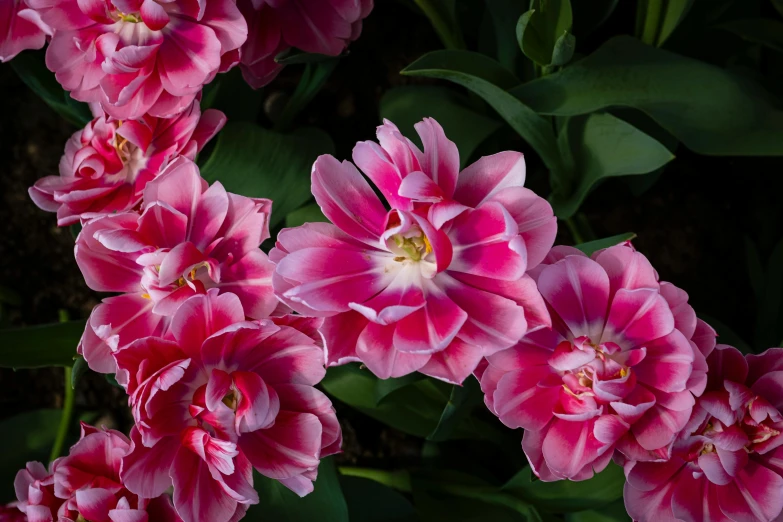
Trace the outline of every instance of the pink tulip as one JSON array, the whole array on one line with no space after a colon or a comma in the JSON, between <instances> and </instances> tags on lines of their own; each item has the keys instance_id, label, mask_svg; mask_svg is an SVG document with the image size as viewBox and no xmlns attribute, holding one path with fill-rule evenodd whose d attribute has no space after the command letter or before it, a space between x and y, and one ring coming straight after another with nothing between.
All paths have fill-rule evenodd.
<instances>
[{"instance_id":1,"label":"pink tulip","mask_svg":"<svg viewBox=\"0 0 783 522\"><path fill-rule=\"evenodd\" d=\"M665 459L677 433L686 425L694 404L694 395L700 394L706 385L704 357L715 345L715 332L698 320L687 302L687 294L667 283L660 283L648 260L626 243L597 252L591 259L572 247L555 247L533 274L551 315L552 327L528 333L516 346L488 357L488 364L480 375L487 406L510 428L524 427L523 448L536 474L545 482L560 479L583 480L604 469L616 450L622 457L643 460Z\"/></svg>"},{"instance_id":2,"label":"pink tulip","mask_svg":"<svg viewBox=\"0 0 783 522\"><path fill-rule=\"evenodd\" d=\"M69 455L51 462L49 472L40 462L30 462L25 469L18 472L14 485L18 499L17 508L25 513L29 522L76 522L86 520L93 522L176 522L180 521L168 497L162 494L147 498L141 498L129 491L120 479L121 460L130 450L130 441L122 434L114 430L101 430L82 424L82 438L71 449Z\"/></svg>"},{"instance_id":3,"label":"pink tulip","mask_svg":"<svg viewBox=\"0 0 783 522\"><path fill-rule=\"evenodd\" d=\"M773 348L760 355L744 356L732 346L720 345L708 356L709 380L706 392L699 398L689 421L675 443L670 460L661 462L627 462L625 466L627 481L625 488L625 502L629 514L638 522L667 521L700 522L769 522L780 519L783 508L783 397L783 348Z\"/></svg>"},{"instance_id":4,"label":"pink tulip","mask_svg":"<svg viewBox=\"0 0 783 522\"><path fill-rule=\"evenodd\" d=\"M105 215L132 209L140 203L145 185L157 176L171 161L180 156L195 160L195 156L203 147L225 124L226 118L220 111L211 109L201 113L197 99L185 111L171 119L162 119L147 115L136 121L119 121L105 114L94 119L83 129L75 133L66 144L65 153L60 162L60 175L43 177L28 191L34 202L44 210L57 212L59 226L63 226Z\"/></svg>"},{"instance_id":5,"label":"pink tulip","mask_svg":"<svg viewBox=\"0 0 783 522\"><path fill-rule=\"evenodd\" d=\"M475 368L483 356L513 345L529 330L548 325L548 314L531 278L524 273L543 259L553 242L557 225L550 204L524 187L525 161L519 152L505 152L480 159L460 173L458 151L435 120L427 119L415 126L426 148L423 153L388 121L377 129L380 143L362 142L354 150L354 161L382 193L391 210L387 209L354 165L328 156L319 157L312 170L312 192L325 215L335 224L313 223L282 231L269 257L277 264L273 286L278 297L300 314L327 317L322 328L329 366L360 360L379 378L398 377L416 371L453 383L461 383Z\"/></svg>"},{"instance_id":6,"label":"pink tulip","mask_svg":"<svg viewBox=\"0 0 783 522\"><path fill-rule=\"evenodd\" d=\"M98 102L109 115L118 119L140 119L145 113L165 119L186 110L204 86L212 81L217 73L226 71L239 61L239 48L247 39L247 25L233 0L29 0L29 5L39 13L43 21L54 29L54 35L47 50L46 63L64 89L71 92L73 98L86 102Z\"/></svg>"},{"instance_id":7,"label":"pink tulip","mask_svg":"<svg viewBox=\"0 0 783 522\"><path fill-rule=\"evenodd\" d=\"M191 297L176 311L167 339L143 338L116 352L118 382L126 388L136 425L131 434L133 450L124 458L121 477L130 490L144 497L156 497L173 485L175 507L185 522L238 520L259 497L253 488L252 467L302 496L312 491L320 458L339 451L341 440L340 427L328 397L313 387L325 376L322 349L307 335L290 326L278 325L268 320L247 323L239 298L230 293L219 295L214 288L205 295Z\"/></svg>"},{"instance_id":8,"label":"pink tulip","mask_svg":"<svg viewBox=\"0 0 783 522\"><path fill-rule=\"evenodd\" d=\"M19 508L19 502L13 502L6 505L0 507L0 522L28 522L28 518Z\"/></svg>"},{"instance_id":9,"label":"pink tulip","mask_svg":"<svg viewBox=\"0 0 783 522\"><path fill-rule=\"evenodd\" d=\"M373 0L239 0L238 4L248 23L248 38L242 49L240 66L245 80L254 88L259 88L271 82L284 67L274 60L278 54L293 47L306 52L335 56L341 54L351 42L359 37L362 27L362 20L368 16L373 8Z\"/></svg>"},{"instance_id":10,"label":"pink tulip","mask_svg":"<svg viewBox=\"0 0 783 522\"><path fill-rule=\"evenodd\" d=\"M75 253L77 262L89 287L96 291L124 293L119 296L107 298L92 313L79 348L92 370L109 374L116 369L111 352L141 337L164 335L171 316L188 297L215 288L222 292L233 292L238 296L248 317L258 319L268 317L278 304L270 284L274 266L258 247L269 236L268 223L271 201L240 196L226 192L220 182L208 187L193 162L180 156L159 176L144 187L141 214L129 212L106 216L87 222L76 241Z\"/></svg>"},{"instance_id":11,"label":"pink tulip","mask_svg":"<svg viewBox=\"0 0 783 522\"><path fill-rule=\"evenodd\" d=\"M0 0L0 62L6 62L10 60L23 50L43 48L47 34L51 34L51 30L42 23L37 13L28 8L24 0Z\"/></svg>"}]
</instances>

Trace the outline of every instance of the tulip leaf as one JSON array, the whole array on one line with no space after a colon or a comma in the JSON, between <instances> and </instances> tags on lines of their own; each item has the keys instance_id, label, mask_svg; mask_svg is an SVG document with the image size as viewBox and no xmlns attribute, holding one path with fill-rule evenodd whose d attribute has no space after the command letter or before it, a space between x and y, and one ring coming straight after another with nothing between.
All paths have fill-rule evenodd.
<instances>
[{"instance_id":1,"label":"tulip leaf","mask_svg":"<svg viewBox=\"0 0 783 522\"><path fill-rule=\"evenodd\" d=\"M570 34L573 18L570 0L532 0L529 11L522 14L517 25L516 32L519 45L526 56L541 66L554 65L561 65L569 60L574 47L570 42L571 52L567 59L561 63L555 63L554 57L558 40L564 36ZM566 56L562 49L558 57L560 61Z\"/></svg>"},{"instance_id":2,"label":"tulip leaf","mask_svg":"<svg viewBox=\"0 0 783 522\"><path fill-rule=\"evenodd\" d=\"M219 134L214 150L201 168L201 175L209 182L220 181L228 191L251 197L259 197L273 199L273 206L270 226L274 227L282 222L290 212L297 209L310 199L310 174L313 163L319 155L333 153L333 145L328 135L318 129L304 128L289 134L281 134L247 122L229 122Z\"/></svg>"},{"instance_id":3,"label":"tulip leaf","mask_svg":"<svg viewBox=\"0 0 783 522\"><path fill-rule=\"evenodd\" d=\"M587 114L612 107L630 107L644 112L691 150L707 155L783 155L783 111L776 109L768 93L747 78L739 77L712 65L645 45L633 38L621 36L611 39L591 55L558 72L515 88L511 92L527 106L541 114L564 116Z\"/></svg>"},{"instance_id":4,"label":"tulip leaf","mask_svg":"<svg viewBox=\"0 0 783 522\"><path fill-rule=\"evenodd\" d=\"M84 320L66 322L27 327L0 330L0 367L21 368L35 368L51 366L72 366L76 357L76 350L85 326Z\"/></svg>"},{"instance_id":5,"label":"tulip leaf","mask_svg":"<svg viewBox=\"0 0 783 522\"><path fill-rule=\"evenodd\" d=\"M377 380L375 388L375 395L376 405L381 403L385 398L393 392L403 387L408 386L424 379L425 375L415 372L399 378L379 379Z\"/></svg>"},{"instance_id":6,"label":"tulip leaf","mask_svg":"<svg viewBox=\"0 0 783 522\"><path fill-rule=\"evenodd\" d=\"M589 256L599 250L632 240L638 236L634 233L630 232L588 242L585 242L574 246Z\"/></svg>"},{"instance_id":7,"label":"tulip leaf","mask_svg":"<svg viewBox=\"0 0 783 522\"><path fill-rule=\"evenodd\" d=\"M441 86L406 86L391 89L385 94L380 103L380 116L394 122L403 134L413 140L417 145L422 146L413 126L426 117L432 117L440 123L448 137L456 144L460 154L461 164L464 166L478 146L502 126L502 121L496 118L487 116L470 107L468 97Z\"/></svg>"},{"instance_id":8,"label":"tulip leaf","mask_svg":"<svg viewBox=\"0 0 783 522\"><path fill-rule=\"evenodd\" d=\"M69 93L63 90L56 80L54 74L48 70L45 64L44 51L26 51L16 56L10 63L22 81L48 105L75 126L81 127L92 120L92 115L87 104L72 99Z\"/></svg>"},{"instance_id":9,"label":"tulip leaf","mask_svg":"<svg viewBox=\"0 0 783 522\"><path fill-rule=\"evenodd\" d=\"M445 47L449 49L460 49L464 47L464 43L462 33L457 18L456 10L457 4L457 0L412 0L430 21L435 31L438 35Z\"/></svg>"},{"instance_id":10,"label":"tulip leaf","mask_svg":"<svg viewBox=\"0 0 783 522\"><path fill-rule=\"evenodd\" d=\"M619 500L602 507L600 510L593 510L581 511L565 514L565 522L631 522L631 518L627 514L623 500Z\"/></svg>"},{"instance_id":11,"label":"tulip leaf","mask_svg":"<svg viewBox=\"0 0 783 522\"><path fill-rule=\"evenodd\" d=\"M314 484L314 491L302 498L284 486L277 480L271 479L254 472L254 486L259 494L259 504L251 506L243 520L248 522L283 521L300 522L318 520L324 520L332 522L348 522L349 518L347 505L341 489L333 457L329 457L321 460L318 470L318 477Z\"/></svg>"},{"instance_id":12,"label":"tulip leaf","mask_svg":"<svg viewBox=\"0 0 783 522\"><path fill-rule=\"evenodd\" d=\"M551 124L505 90L512 86L514 77L497 62L485 56L465 51L436 51L422 57L403 70L401 74L408 76L444 79L459 84L483 98L535 150L549 169L555 171L562 170L558 148Z\"/></svg>"},{"instance_id":13,"label":"tulip leaf","mask_svg":"<svg viewBox=\"0 0 783 522\"><path fill-rule=\"evenodd\" d=\"M755 44L760 44L779 52L783 52L783 23L779 21L765 18L735 20L722 24L718 27L733 33L745 40Z\"/></svg>"},{"instance_id":14,"label":"tulip leaf","mask_svg":"<svg viewBox=\"0 0 783 522\"><path fill-rule=\"evenodd\" d=\"M463 386L452 386L451 394L435 429L426 438L431 441L443 441L450 438L460 423L467 419L470 414L475 407L482 402L483 398L477 379L468 378Z\"/></svg>"},{"instance_id":15,"label":"tulip leaf","mask_svg":"<svg viewBox=\"0 0 783 522\"><path fill-rule=\"evenodd\" d=\"M350 522L414 522L418 520L415 510L411 504L404 496L390 488L378 482L365 478L344 475L339 477L342 490L347 504Z\"/></svg>"},{"instance_id":16,"label":"tulip leaf","mask_svg":"<svg viewBox=\"0 0 783 522\"><path fill-rule=\"evenodd\" d=\"M655 171L673 159L674 155L662 144L628 123L608 113L594 113L587 116L569 118L561 131L559 142L564 157L568 157L571 162L571 169L563 174L564 178L558 179L558 172L553 172L554 181L551 202L558 217L567 218L574 214L590 191L595 185L606 178L619 176L644 174Z\"/></svg>"},{"instance_id":17,"label":"tulip leaf","mask_svg":"<svg viewBox=\"0 0 783 522\"><path fill-rule=\"evenodd\" d=\"M507 492L511 493L540 509L559 513L580 511L599 508L622 498L623 487L625 480L622 468L611 462L605 470L588 480L576 482L566 480L554 482L532 481L532 476L530 468L526 467L506 483L502 489Z\"/></svg>"},{"instance_id":18,"label":"tulip leaf","mask_svg":"<svg viewBox=\"0 0 783 522\"><path fill-rule=\"evenodd\" d=\"M636 33L644 43L660 47L669 37L689 12L695 0L678 0L674 1L664 0L639 0L637 7Z\"/></svg>"},{"instance_id":19,"label":"tulip leaf","mask_svg":"<svg viewBox=\"0 0 783 522\"><path fill-rule=\"evenodd\" d=\"M7 485L13 484L16 473L30 461L41 461L45 465L55 438L62 413L60 409L42 409L25 412L0 421L0 428L3 434L3 450L0 454L0 483ZM14 499L12 488L4 487L3 492L9 494L0 496L0 504Z\"/></svg>"},{"instance_id":20,"label":"tulip leaf","mask_svg":"<svg viewBox=\"0 0 783 522\"><path fill-rule=\"evenodd\" d=\"M299 226L309 222L328 222L328 220L323 214L320 208L316 203L312 203L299 208L289 213L285 219L285 226L290 228Z\"/></svg>"},{"instance_id":21,"label":"tulip leaf","mask_svg":"<svg viewBox=\"0 0 783 522\"><path fill-rule=\"evenodd\" d=\"M516 0L492 0L485 3L493 25L496 44L496 55L498 60L502 65L510 70L514 70L517 58L520 53L519 46L515 36L515 30L517 21L521 15L524 8L523 3Z\"/></svg>"}]
</instances>

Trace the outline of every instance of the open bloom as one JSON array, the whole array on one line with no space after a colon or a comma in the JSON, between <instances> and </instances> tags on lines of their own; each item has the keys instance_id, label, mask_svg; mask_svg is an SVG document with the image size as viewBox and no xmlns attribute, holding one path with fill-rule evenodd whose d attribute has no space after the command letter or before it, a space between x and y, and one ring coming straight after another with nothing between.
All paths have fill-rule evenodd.
<instances>
[{"instance_id":1,"label":"open bloom","mask_svg":"<svg viewBox=\"0 0 783 522\"><path fill-rule=\"evenodd\" d=\"M101 430L82 424L82 438L72 447L68 456L55 460L48 471L40 462L31 462L17 474L14 484L18 501L17 506L20 511L25 513L29 522L75 522L86 520L97 522L177 522L181 520L176 514L168 497L162 494L149 499L140 497L127 490L120 478L121 458L129 452L130 442L124 435L114 430Z\"/></svg>"},{"instance_id":2,"label":"open bloom","mask_svg":"<svg viewBox=\"0 0 783 522\"><path fill-rule=\"evenodd\" d=\"M780 519L783 503L783 401L783 348L773 348L760 355L743 355L733 347L719 345L708 358L709 382L707 390L698 401L690 420L675 443L670 461L661 462L629 462L625 465L627 480L624 493L627 510L634 519L643 522L661 521L706 522L769 522Z\"/></svg>"},{"instance_id":3,"label":"open bloom","mask_svg":"<svg viewBox=\"0 0 783 522\"><path fill-rule=\"evenodd\" d=\"M40 18L36 12L28 8L24 0L1 0L0 5L0 62L6 62L10 60L23 50L43 48L45 42L48 28L41 22Z\"/></svg>"},{"instance_id":4,"label":"open bloom","mask_svg":"<svg viewBox=\"0 0 783 522\"><path fill-rule=\"evenodd\" d=\"M213 289L206 294L192 297L181 306L174 317L168 339L145 338L117 351L118 380L127 390L136 425L131 434L133 449L123 460L121 477L130 489L143 497L155 497L173 485L175 509L186 522L236 520L259 498L253 488L252 469L278 481L302 496L312 491L320 458L339 451L341 441L340 428L328 397L313 387L324 377L323 351L310 337L290 326L276 325L271 321L247 322L239 299L230 293L220 295Z\"/></svg>"},{"instance_id":5,"label":"open bloom","mask_svg":"<svg viewBox=\"0 0 783 522\"><path fill-rule=\"evenodd\" d=\"M60 175L44 177L28 190L31 197L41 209L57 212L58 225L65 226L84 220L131 209L139 204L146 184L153 179L176 157L183 156L192 160L203 147L225 124L226 118L220 111L210 109L201 114L199 101L195 100L185 111L171 119L162 119L147 115L136 121L119 121L105 114L96 118L74 134L67 143L59 165Z\"/></svg>"},{"instance_id":6,"label":"open bloom","mask_svg":"<svg viewBox=\"0 0 783 522\"><path fill-rule=\"evenodd\" d=\"M43 21L54 29L54 35L46 53L46 66L54 72L58 81L75 99L86 102L98 102L109 115L118 119L139 119L146 113L158 117L170 117L186 109L205 85L213 80L217 72L223 72L238 62L238 50L247 38L247 25L233 0L102 0L78 2L72 0L29 0L28 4L39 12Z\"/></svg>"},{"instance_id":7,"label":"open bloom","mask_svg":"<svg viewBox=\"0 0 783 522\"><path fill-rule=\"evenodd\" d=\"M509 428L524 427L523 448L536 474L545 481L562 479L585 480L606 466L616 450L625 457L640 460L665 459L677 433L686 425L694 404L694 395L703 392L706 382L703 352L713 349L716 335L706 324L700 323L678 288L657 281L657 275L645 257L626 243L597 252L592 259L572 247L557 247L533 274L551 315L552 327L528 333L516 346L490 356L480 380L487 405Z\"/></svg>"},{"instance_id":8,"label":"open bloom","mask_svg":"<svg viewBox=\"0 0 783 522\"><path fill-rule=\"evenodd\" d=\"M240 0L238 4L248 23L248 38L242 49L240 66L245 79L254 88L262 87L272 81L284 66L274 60L279 53L292 47L308 52L336 56L343 52L349 43L357 39L361 32L362 20L369 15L373 7L373 0Z\"/></svg>"},{"instance_id":9,"label":"open bloom","mask_svg":"<svg viewBox=\"0 0 783 522\"><path fill-rule=\"evenodd\" d=\"M378 129L379 145L372 142L359 143L354 150L354 161L377 186L391 207L389 211L353 164L324 155L317 160L312 170L312 191L320 207L333 224L313 223L282 231L269 257L277 264L273 284L278 297L300 314L326 317L323 328L329 366L360 360L380 378L398 377L415 371L460 384L474 369L483 356L515 344L529 328L541 327L549 318L532 279L524 273L543 259L554 240L557 225L549 204L524 187L525 161L519 152L506 152L483 158L459 173L459 153L437 122L428 118L415 126L425 146L423 153L388 121Z\"/></svg>"},{"instance_id":10,"label":"open bloom","mask_svg":"<svg viewBox=\"0 0 783 522\"><path fill-rule=\"evenodd\" d=\"M164 334L169 318L186 298L212 288L235 293L241 301L248 316L252 318L265 318L278 306L271 287L273 265L258 247L269 235L268 224L271 202L227 193L219 182L208 187L192 161L181 156L143 190L142 214L127 212L106 216L87 222L76 241L75 252L76 260L89 287L96 291L125 293L119 296L107 298L93 310L79 348L93 370L106 373L116 369L110 351L142 337Z\"/></svg>"}]
</instances>

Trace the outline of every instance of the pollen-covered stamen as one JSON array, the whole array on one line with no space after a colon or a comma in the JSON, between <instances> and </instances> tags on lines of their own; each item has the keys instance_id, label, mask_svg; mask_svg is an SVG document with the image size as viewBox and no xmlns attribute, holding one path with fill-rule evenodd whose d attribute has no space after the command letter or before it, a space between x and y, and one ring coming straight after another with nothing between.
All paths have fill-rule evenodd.
<instances>
[{"instance_id":1,"label":"pollen-covered stamen","mask_svg":"<svg viewBox=\"0 0 783 522\"><path fill-rule=\"evenodd\" d=\"M141 18L139 14L129 13L131 14L126 14L118 11L116 14L118 20L120 21L132 23L141 23Z\"/></svg>"},{"instance_id":2,"label":"pollen-covered stamen","mask_svg":"<svg viewBox=\"0 0 783 522\"><path fill-rule=\"evenodd\" d=\"M223 397L222 402L227 406L234 411L236 411L239 401L238 394L232 385L231 390Z\"/></svg>"},{"instance_id":3,"label":"pollen-covered stamen","mask_svg":"<svg viewBox=\"0 0 783 522\"><path fill-rule=\"evenodd\" d=\"M700 452L700 455L717 452L716 451L716 449L713 443L706 443L702 448Z\"/></svg>"},{"instance_id":4,"label":"pollen-covered stamen","mask_svg":"<svg viewBox=\"0 0 783 522\"><path fill-rule=\"evenodd\" d=\"M419 261L432 252L432 247L427 237L423 234L407 237L400 234L395 234L393 239L397 247L403 251L407 255L394 257L395 261L402 262L408 260L415 261Z\"/></svg>"}]
</instances>

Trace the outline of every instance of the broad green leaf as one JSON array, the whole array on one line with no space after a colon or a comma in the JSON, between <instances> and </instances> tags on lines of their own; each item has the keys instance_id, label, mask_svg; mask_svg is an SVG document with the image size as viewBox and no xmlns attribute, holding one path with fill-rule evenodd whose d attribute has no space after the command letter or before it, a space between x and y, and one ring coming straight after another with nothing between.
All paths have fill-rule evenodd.
<instances>
[{"instance_id":1,"label":"broad green leaf","mask_svg":"<svg viewBox=\"0 0 783 522\"><path fill-rule=\"evenodd\" d=\"M236 123L242 121L255 122L261 110L264 99L260 92L256 91L249 86L242 76L240 68L236 67L230 71L217 77L214 83L219 82L215 88L208 86L204 98L208 104L207 107L218 109L225 113L229 122Z\"/></svg>"},{"instance_id":2,"label":"broad green leaf","mask_svg":"<svg viewBox=\"0 0 783 522\"><path fill-rule=\"evenodd\" d=\"M570 32L572 25L572 12L570 0L531 0L530 9L520 17L516 31L518 42L526 56L541 66L554 65L563 65L554 63L553 56L558 39Z\"/></svg>"},{"instance_id":3,"label":"broad green leaf","mask_svg":"<svg viewBox=\"0 0 783 522\"><path fill-rule=\"evenodd\" d=\"M636 34L644 43L660 47L669 37L689 12L694 0L639 0L637 6Z\"/></svg>"},{"instance_id":4,"label":"broad green leaf","mask_svg":"<svg viewBox=\"0 0 783 522\"><path fill-rule=\"evenodd\" d=\"M323 214L319 206L315 203L313 203L302 207L289 213L285 219L285 226L289 228L296 227L309 222L328 222L328 220Z\"/></svg>"},{"instance_id":5,"label":"broad green leaf","mask_svg":"<svg viewBox=\"0 0 783 522\"><path fill-rule=\"evenodd\" d=\"M555 482L531 481L531 473L530 468L525 468L515 476L503 487L504 491L511 493L541 509L559 513L597 509L621 498L625 479L622 468L611 462L606 469L589 480L576 482L566 480Z\"/></svg>"},{"instance_id":6,"label":"broad green leaf","mask_svg":"<svg viewBox=\"0 0 783 522\"><path fill-rule=\"evenodd\" d=\"M15 500L12 485L17 472L24 467L28 461L40 461L46 466L49 453L57 431L61 415L61 410L53 409L42 409L27 412L7 418L0 422L0 431L3 435L3 450L0 454L0 482L3 486L1 490L0 503Z\"/></svg>"},{"instance_id":7,"label":"broad green leaf","mask_svg":"<svg viewBox=\"0 0 783 522\"><path fill-rule=\"evenodd\" d=\"M566 179L553 184L552 204L557 216L566 219L575 213L594 185L606 178L627 175L644 174L654 171L672 160L674 156L665 146L626 122L608 113L594 113L584 117L570 118L562 130L559 142L562 150L567 151L567 155L573 162L573 168ZM553 172L552 176L557 176L558 172Z\"/></svg>"},{"instance_id":8,"label":"broad green leaf","mask_svg":"<svg viewBox=\"0 0 783 522\"><path fill-rule=\"evenodd\" d=\"M287 521L293 522L321 520L332 522L348 522L349 518L347 505L341 489L334 463L332 456L321 460L318 470L318 477L314 484L314 491L306 496L301 498L284 486L277 480L270 479L254 472L254 486L259 494L259 504L250 507L244 520L248 522Z\"/></svg>"},{"instance_id":9,"label":"broad green leaf","mask_svg":"<svg viewBox=\"0 0 783 522\"><path fill-rule=\"evenodd\" d=\"M85 373L89 372L89 368L87 363L83 356L80 355L75 358L72 370L71 376L71 380L70 384L73 390L75 389L79 381Z\"/></svg>"},{"instance_id":10,"label":"broad green leaf","mask_svg":"<svg viewBox=\"0 0 783 522\"><path fill-rule=\"evenodd\" d=\"M32 90L48 105L75 126L81 127L91 120L92 116L88 105L72 99L68 93L64 91L55 79L55 75L46 68L44 57L44 51L26 51L14 57L10 64L25 84Z\"/></svg>"},{"instance_id":11,"label":"broad green leaf","mask_svg":"<svg viewBox=\"0 0 783 522\"><path fill-rule=\"evenodd\" d=\"M320 90L332 73L339 62L338 58L332 58L331 60L306 63L304 71L295 91L288 101L279 117L275 121L275 128L279 130L288 130L294 120L298 115L310 102Z\"/></svg>"},{"instance_id":12,"label":"broad green leaf","mask_svg":"<svg viewBox=\"0 0 783 522\"><path fill-rule=\"evenodd\" d=\"M599 510L591 510L568 513L565 516L565 522L631 522L631 518L627 514L623 501L619 500L603 507Z\"/></svg>"},{"instance_id":13,"label":"broad green leaf","mask_svg":"<svg viewBox=\"0 0 783 522\"><path fill-rule=\"evenodd\" d=\"M437 51L424 56L403 70L401 74L409 76L445 79L463 86L481 97L498 112L520 136L530 144L550 170L558 171L562 170L557 143L550 123L504 90L509 88L514 79L510 72L504 70L500 64L485 56L464 51Z\"/></svg>"},{"instance_id":14,"label":"broad green leaf","mask_svg":"<svg viewBox=\"0 0 783 522\"><path fill-rule=\"evenodd\" d=\"M340 476L340 483L347 504L350 522L414 522L418 520L415 510L409 501L399 493L388 487L375 481L364 478L349 476Z\"/></svg>"},{"instance_id":15,"label":"broad green leaf","mask_svg":"<svg viewBox=\"0 0 783 522\"><path fill-rule=\"evenodd\" d=\"M575 245L575 247L589 256L595 252L602 249L611 247L624 242L632 240L638 236L634 233L630 232L609 237Z\"/></svg>"},{"instance_id":16,"label":"broad green leaf","mask_svg":"<svg viewBox=\"0 0 783 522\"><path fill-rule=\"evenodd\" d=\"M388 395L397 390L404 387L418 382L424 379L425 375L415 372L399 378L379 379L377 380L375 388L375 395L376 405L382 402Z\"/></svg>"},{"instance_id":17,"label":"broad green leaf","mask_svg":"<svg viewBox=\"0 0 783 522\"><path fill-rule=\"evenodd\" d=\"M520 51L518 43L515 37L516 24L523 11L525 2L517 0L489 0L485 2L487 10L491 18L496 44L496 56L498 60L502 65L510 70L515 70L516 59Z\"/></svg>"},{"instance_id":18,"label":"broad green leaf","mask_svg":"<svg viewBox=\"0 0 783 522\"><path fill-rule=\"evenodd\" d=\"M592 0L589 2L579 1L575 1L572 6L573 12L573 32L578 36L585 36L590 34L604 23L614 11L619 1L620 0Z\"/></svg>"},{"instance_id":19,"label":"broad green leaf","mask_svg":"<svg viewBox=\"0 0 783 522\"><path fill-rule=\"evenodd\" d=\"M436 427L431 434L428 435L427 439L433 441L442 441L451 438L457 428L470 414L475 407L482 402L483 397L477 379L467 379L463 386L453 386L450 397L443 411Z\"/></svg>"},{"instance_id":20,"label":"broad green leaf","mask_svg":"<svg viewBox=\"0 0 783 522\"><path fill-rule=\"evenodd\" d=\"M568 32L564 32L556 41L553 51L551 65L554 66L562 66L569 62L573 56L576 44L576 40L574 36Z\"/></svg>"},{"instance_id":21,"label":"broad green leaf","mask_svg":"<svg viewBox=\"0 0 783 522\"><path fill-rule=\"evenodd\" d=\"M274 227L283 221L290 212L298 208L310 198L310 175L312 164L319 155L333 153L333 145L328 135L317 129L305 128L289 134L282 134L245 122L229 122L219 134L214 150L201 168L201 174L208 182L220 181L228 191L251 197L260 197L273 199L273 206L270 226Z\"/></svg>"},{"instance_id":22,"label":"broad green leaf","mask_svg":"<svg viewBox=\"0 0 783 522\"><path fill-rule=\"evenodd\" d=\"M779 52L783 52L783 22L775 20L763 18L756 19L734 20L720 25L719 28L729 31L746 40L752 43L763 45Z\"/></svg>"},{"instance_id":23,"label":"broad green leaf","mask_svg":"<svg viewBox=\"0 0 783 522\"><path fill-rule=\"evenodd\" d=\"M630 107L644 112L689 148L699 153L715 155L783 155L783 112L775 108L768 93L755 83L708 64L645 45L633 38L621 36L610 40L591 55L558 72L513 89L512 93L527 106L541 114L568 116L586 114L612 107Z\"/></svg>"},{"instance_id":24,"label":"broad green leaf","mask_svg":"<svg viewBox=\"0 0 783 522\"><path fill-rule=\"evenodd\" d=\"M85 320L67 322L20 328L0 330L0 367L21 368L34 368L50 366L72 366L76 357L76 350L85 326Z\"/></svg>"},{"instance_id":25,"label":"broad green leaf","mask_svg":"<svg viewBox=\"0 0 783 522\"><path fill-rule=\"evenodd\" d=\"M470 107L468 98L448 88L437 86L406 86L390 89L380 101L380 117L388 119L396 124L403 134L413 140L417 145L421 146L420 140L413 126L426 117L432 117L440 123L446 134L457 146L460 153L461 164L464 166L478 146L503 125L502 121L485 115Z\"/></svg>"},{"instance_id":26,"label":"broad green leaf","mask_svg":"<svg viewBox=\"0 0 783 522\"><path fill-rule=\"evenodd\" d=\"M461 49L465 46L462 35L461 29L457 20L456 11L457 0L412 0L421 10L430 21L437 34L447 49Z\"/></svg>"}]
</instances>

